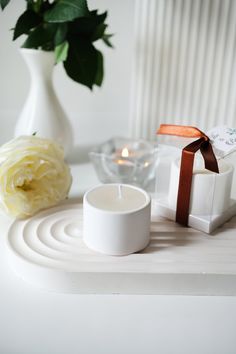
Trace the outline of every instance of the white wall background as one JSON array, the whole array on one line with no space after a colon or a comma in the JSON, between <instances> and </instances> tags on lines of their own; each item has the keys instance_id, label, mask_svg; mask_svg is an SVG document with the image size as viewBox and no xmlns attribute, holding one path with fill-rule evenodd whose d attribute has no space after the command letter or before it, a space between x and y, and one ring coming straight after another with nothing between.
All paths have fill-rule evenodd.
<instances>
[{"instance_id":1,"label":"white wall background","mask_svg":"<svg viewBox=\"0 0 236 354\"><path fill-rule=\"evenodd\" d=\"M129 112L131 69L134 43L133 36L134 8L134 0L111 1L107 0L89 0L90 8L99 8L100 12L108 10L108 22L110 33L115 33L113 41L115 49L110 49L100 44L105 57L105 76L103 88L96 88L93 93L88 89L74 82L67 77L61 65L55 67L54 80L56 90L74 127L75 139L78 144L87 144L107 139L115 135L127 135ZM15 122L27 95L29 87L29 76L25 65L18 49L24 40L20 37L16 42L12 42L12 32L8 29L14 27L16 20L23 10L25 4L25 0L12 0L9 6L2 13L0 10L0 115L1 123L0 142L6 141L12 136Z\"/></svg>"},{"instance_id":2,"label":"white wall background","mask_svg":"<svg viewBox=\"0 0 236 354\"><path fill-rule=\"evenodd\" d=\"M134 136L154 139L157 126L161 123L169 123L194 125L206 130L218 124L226 124L232 127L236 127L236 0L137 0L137 9L135 19L136 54L135 58L132 109L132 131Z\"/></svg>"}]
</instances>

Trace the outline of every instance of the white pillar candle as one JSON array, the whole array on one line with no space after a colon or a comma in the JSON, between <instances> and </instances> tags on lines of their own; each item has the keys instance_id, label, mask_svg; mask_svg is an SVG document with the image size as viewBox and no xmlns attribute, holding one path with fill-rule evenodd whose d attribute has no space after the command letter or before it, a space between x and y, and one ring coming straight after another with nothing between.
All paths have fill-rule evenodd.
<instances>
[{"instance_id":1,"label":"white pillar candle","mask_svg":"<svg viewBox=\"0 0 236 354\"><path fill-rule=\"evenodd\" d=\"M144 190L130 185L120 184L105 184L94 188L86 193L84 197L84 223L83 238L86 245L90 248L99 252L110 255L126 255L143 249L148 245L150 238L150 211L151 201L149 196Z\"/></svg>"},{"instance_id":2,"label":"white pillar candle","mask_svg":"<svg viewBox=\"0 0 236 354\"><path fill-rule=\"evenodd\" d=\"M204 162L200 157L196 156L195 158L193 172L189 214L195 215L219 215L226 211L230 204L230 196L232 183L233 169L232 165L229 164L222 160L218 161L219 169L219 174L214 173L204 168ZM177 159L172 162L170 180L169 193L168 198L169 206L176 211L180 169L180 159Z\"/></svg>"}]
</instances>

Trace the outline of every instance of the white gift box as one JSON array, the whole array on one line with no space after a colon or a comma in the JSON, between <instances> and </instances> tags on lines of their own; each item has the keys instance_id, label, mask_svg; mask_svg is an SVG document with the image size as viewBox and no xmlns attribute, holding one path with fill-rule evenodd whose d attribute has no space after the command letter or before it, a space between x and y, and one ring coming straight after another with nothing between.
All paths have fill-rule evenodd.
<instances>
[{"instance_id":1,"label":"white gift box","mask_svg":"<svg viewBox=\"0 0 236 354\"><path fill-rule=\"evenodd\" d=\"M192 181L190 203L188 225L203 232L210 233L219 226L236 214L236 201L233 197L232 193L233 175L234 169L233 164L226 159L221 158L218 162L219 168L219 174L209 171L204 168L204 161L200 153L195 153ZM155 193L152 200L152 214L169 218L175 221L179 180L180 166L182 148L195 139L168 137L168 144L160 144L160 150L157 164Z\"/></svg>"}]
</instances>

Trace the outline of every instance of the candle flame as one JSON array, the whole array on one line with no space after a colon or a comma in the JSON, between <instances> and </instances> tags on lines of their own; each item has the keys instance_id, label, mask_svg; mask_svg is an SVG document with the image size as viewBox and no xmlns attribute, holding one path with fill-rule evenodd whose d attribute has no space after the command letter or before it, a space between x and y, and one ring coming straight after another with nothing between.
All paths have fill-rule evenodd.
<instances>
[{"instance_id":1,"label":"candle flame","mask_svg":"<svg viewBox=\"0 0 236 354\"><path fill-rule=\"evenodd\" d=\"M121 156L124 157L129 157L129 152L128 147L127 149L126 147L122 149Z\"/></svg>"}]
</instances>

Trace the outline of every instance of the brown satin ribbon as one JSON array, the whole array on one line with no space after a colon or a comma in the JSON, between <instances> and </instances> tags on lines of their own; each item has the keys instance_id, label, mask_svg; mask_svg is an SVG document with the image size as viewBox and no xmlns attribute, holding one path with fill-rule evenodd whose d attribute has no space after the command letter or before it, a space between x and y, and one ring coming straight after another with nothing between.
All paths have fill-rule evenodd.
<instances>
[{"instance_id":1,"label":"brown satin ribbon","mask_svg":"<svg viewBox=\"0 0 236 354\"><path fill-rule=\"evenodd\" d=\"M218 164L211 145L210 140L207 136L196 127L162 124L158 130L156 134L167 135L172 135L184 137L195 138L200 138L183 148L182 153L180 171L178 194L177 200L176 217L176 222L186 226L188 225L188 221L190 201L192 180L193 169L194 159L195 153L200 149L201 153L204 159L205 168L215 173L219 173Z\"/></svg>"}]
</instances>

